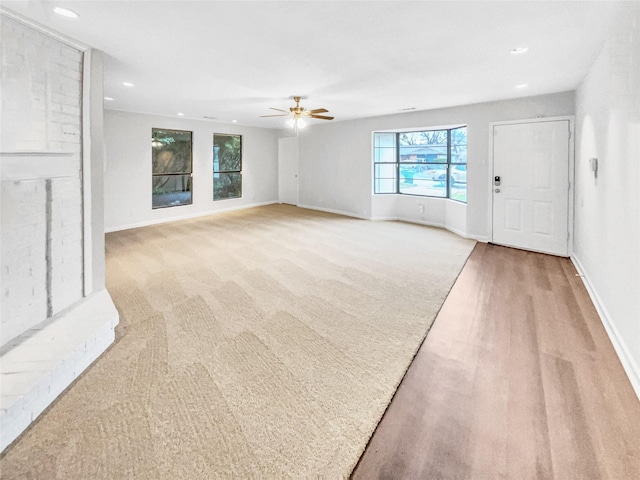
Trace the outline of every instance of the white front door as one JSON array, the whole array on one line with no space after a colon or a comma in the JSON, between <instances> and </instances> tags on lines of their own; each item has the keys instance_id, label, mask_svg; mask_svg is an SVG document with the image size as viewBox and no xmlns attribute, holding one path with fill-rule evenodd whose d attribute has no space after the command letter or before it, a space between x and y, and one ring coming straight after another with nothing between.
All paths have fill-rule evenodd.
<instances>
[{"instance_id":1,"label":"white front door","mask_svg":"<svg viewBox=\"0 0 640 480\"><path fill-rule=\"evenodd\" d=\"M501 125L493 125L493 243L563 256L568 256L568 239L570 127L569 120L557 120Z\"/></svg>"},{"instance_id":2,"label":"white front door","mask_svg":"<svg viewBox=\"0 0 640 480\"><path fill-rule=\"evenodd\" d=\"M279 203L284 203L294 205L298 205L298 146L296 137L279 138L278 162L279 168L278 180L279 190Z\"/></svg>"}]
</instances>

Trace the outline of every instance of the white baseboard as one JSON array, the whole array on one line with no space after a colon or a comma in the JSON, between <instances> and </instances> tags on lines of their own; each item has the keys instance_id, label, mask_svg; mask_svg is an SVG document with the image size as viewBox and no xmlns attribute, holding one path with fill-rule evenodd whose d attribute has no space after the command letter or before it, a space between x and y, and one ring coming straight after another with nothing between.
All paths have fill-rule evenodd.
<instances>
[{"instance_id":1,"label":"white baseboard","mask_svg":"<svg viewBox=\"0 0 640 480\"><path fill-rule=\"evenodd\" d=\"M261 202L221 209L211 210L168 218L156 219L112 227L105 228L105 233L107 233L160 224L183 220L233 211L279 203L276 200L272 201Z\"/></svg>"},{"instance_id":2,"label":"white baseboard","mask_svg":"<svg viewBox=\"0 0 640 480\"><path fill-rule=\"evenodd\" d=\"M401 217L397 217L397 220L402 222L418 224L428 226L442 228L446 228L446 225L441 223L435 222L431 222L427 221Z\"/></svg>"},{"instance_id":3,"label":"white baseboard","mask_svg":"<svg viewBox=\"0 0 640 480\"><path fill-rule=\"evenodd\" d=\"M441 228L445 229L461 237L486 243L488 242L488 239L485 237L469 235L461 230L455 228L441 223L424 221L406 218L399 217L395 220L406 222Z\"/></svg>"},{"instance_id":4,"label":"white baseboard","mask_svg":"<svg viewBox=\"0 0 640 480\"><path fill-rule=\"evenodd\" d=\"M441 223L425 221L395 216L390 216L368 217L363 215L353 214L355 213L335 209L299 204L298 207L313 210L321 211L356 218L373 221L399 221L446 229L447 230L461 237L485 243L489 241L488 237L481 236L469 235L462 231Z\"/></svg>"},{"instance_id":5,"label":"white baseboard","mask_svg":"<svg viewBox=\"0 0 640 480\"><path fill-rule=\"evenodd\" d=\"M452 227L445 225L443 228L461 237L465 238L469 238L466 233L462 231Z\"/></svg>"},{"instance_id":6,"label":"white baseboard","mask_svg":"<svg viewBox=\"0 0 640 480\"><path fill-rule=\"evenodd\" d=\"M640 401L640 370L627 345L624 339L620 334L599 296L589 279L579 259L573 254L570 258L579 274L595 307L597 312L627 375L638 398Z\"/></svg>"},{"instance_id":7,"label":"white baseboard","mask_svg":"<svg viewBox=\"0 0 640 480\"><path fill-rule=\"evenodd\" d=\"M370 220L370 218L365 216L356 214L352 212L349 212L335 209L331 209L322 207L312 206L301 204L296 205L300 208L321 211L329 213L341 215L366 220Z\"/></svg>"},{"instance_id":8,"label":"white baseboard","mask_svg":"<svg viewBox=\"0 0 640 480\"><path fill-rule=\"evenodd\" d=\"M468 235L465 237L483 243L488 243L490 242L490 238L486 236L474 235Z\"/></svg>"}]
</instances>

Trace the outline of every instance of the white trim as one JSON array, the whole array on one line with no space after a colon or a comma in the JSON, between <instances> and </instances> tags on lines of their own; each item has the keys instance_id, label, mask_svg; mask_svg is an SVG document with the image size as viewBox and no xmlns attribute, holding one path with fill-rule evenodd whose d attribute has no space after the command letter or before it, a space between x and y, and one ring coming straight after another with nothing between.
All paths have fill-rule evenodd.
<instances>
[{"instance_id":1,"label":"white trim","mask_svg":"<svg viewBox=\"0 0 640 480\"><path fill-rule=\"evenodd\" d=\"M374 130L371 134L378 133L397 133L418 132L425 131L442 130L446 130L459 128L464 127L468 127L468 123L456 123L456 124L421 127L408 127L396 129ZM408 113L412 113L410 112L400 112L397 114Z\"/></svg>"},{"instance_id":2,"label":"white trim","mask_svg":"<svg viewBox=\"0 0 640 480\"><path fill-rule=\"evenodd\" d=\"M517 120L492 122L489 123L489 149L488 156L489 166L488 187L490 203L488 214L488 230L489 234L487 238L489 242L493 242L493 214L494 210L493 199L494 157L494 127L504 125L512 125L532 123L538 123L562 121L568 121L570 138L569 139L569 147L568 172L569 184L567 192L567 206L568 210L567 223L568 232L567 245L567 257L571 257L573 252L574 224L574 211L575 205L574 201L575 169L575 116L571 115L563 116L533 118Z\"/></svg>"},{"instance_id":3,"label":"white trim","mask_svg":"<svg viewBox=\"0 0 640 480\"><path fill-rule=\"evenodd\" d=\"M469 236L465 233L455 228L446 225L442 227L450 232L455 234L463 238L469 238Z\"/></svg>"},{"instance_id":4,"label":"white trim","mask_svg":"<svg viewBox=\"0 0 640 480\"><path fill-rule=\"evenodd\" d=\"M467 235L466 239L467 238L483 243L489 243L490 241L489 237L480 235Z\"/></svg>"},{"instance_id":5,"label":"white trim","mask_svg":"<svg viewBox=\"0 0 640 480\"><path fill-rule=\"evenodd\" d=\"M445 229L452 231L446 225L442 223L432 222L427 221L401 217L397 217L397 220L402 222L418 224L427 226L440 228Z\"/></svg>"},{"instance_id":6,"label":"white trim","mask_svg":"<svg viewBox=\"0 0 640 480\"><path fill-rule=\"evenodd\" d=\"M92 61L91 50L87 50L83 54L82 91L82 113L81 140L82 144L81 163L81 173L83 220L83 296L89 295L93 289L93 252L92 247L93 243L92 230L92 210L91 179L92 175L91 164L91 70Z\"/></svg>"},{"instance_id":7,"label":"white trim","mask_svg":"<svg viewBox=\"0 0 640 480\"><path fill-rule=\"evenodd\" d=\"M462 231L442 223L425 221L402 217L392 216L369 217L340 210L325 208L300 204L298 207L312 210L316 210L350 217L373 221L398 221L422 225L444 229L461 237L478 241L485 243L489 242L488 238L483 236L469 235ZM442 200L453 201L450 199L444 199Z\"/></svg>"},{"instance_id":8,"label":"white trim","mask_svg":"<svg viewBox=\"0 0 640 480\"><path fill-rule=\"evenodd\" d=\"M626 374L639 400L640 400L640 370L623 338L618 331L599 296L589 279L579 259L573 253L570 258L581 278L594 305L602 323L616 352Z\"/></svg>"},{"instance_id":9,"label":"white trim","mask_svg":"<svg viewBox=\"0 0 640 480\"><path fill-rule=\"evenodd\" d=\"M460 237L474 240L478 240L462 231L442 223L424 221L401 217L396 218L396 220L399 221L427 226L444 229Z\"/></svg>"},{"instance_id":10,"label":"white trim","mask_svg":"<svg viewBox=\"0 0 640 480\"><path fill-rule=\"evenodd\" d=\"M295 178L295 187L296 193L294 206L298 206L299 199L300 195L299 178L299 137L291 137L282 137L278 138L278 203L283 203L291 205L290 203L284 202L281 194L280 187L281 179L280 174L280 170L282 162L281 153L283 141L284 140L288 141L293 140L295 141L295 171L296 169Z\"/></svg>"},{"instance_id":11,"label":"white trim","mask_svg":"<svg viewBox=\"0 0 640 480\"><path fill-rule=\"evenodd\" d=\"M92 47L60 33L29 18L23 16L5 7L0 5L0 13L13 20L21 23L37 31L53 38L67 45L82 51L88 50Z\"/></svg>"},{"instance_id":12,"label":"white trim","mask_svg":"<svg viewBox=\"0 0 640 480\"><path fill-rule=\"evenodd\" d=\"M400 221L408 223L412 223L444 229L461 237L478 241L485 243L488 241L485 237L481 237L469 235L462 231L442 223L430 222L412 219L401 217L373 217L369 220L376 221Z\"/></svg>"},{"instance_id":13,"label":"white trim","mask_svg":"<svg viewBox=\"0 0 640 480\"><path fill-rule=\"evenodd\" d=\"M368 217L340 210L304 205L298 205L298 207L312 210L316 210L365 220L374 221L397 221L444 229L463 238L476 239L467 235L461 231L441 223L424 221L401 217Z\"/></svg>"},{"instance_id":14,"label":"white trim","mask_svg":"<svg viewBox=\"0 0 640 480\"><path fill-rule=\"evenodd\" d=\"M261 202L229 208L213 210L167 218L157 219L112 227L105 228L105 233L109 233L119 231L148 226L173 222L183 220L233 211L269 205L279 203L276 201L268 201L264 202Z\"/></svg>"},{"instance_id":15,"label":"white trim","mask_svg":"<svg viewBox=\"0 0 640 480\"><path fill-rule=\"evenodd\" d=\"M300 208L321 211L329 213L341 215L366 220L370 220L370 217L360 215L345 211L320 207L306 205L302 204L296 205Z\"/></svg>"},{"instance_id":16,"label":"white trim","mask_svg":"<svg viewBox=\"0 0 640 480\"><path fill-rule=\"evenodd\" d=\"M502 121L490 122L490 129L492 132L494 126L519 124L536 123L551 122L568 120L572 122L574 119L574 115L564 115L566 116L543 117L537 118L533 118L514 120Z\"/></svg>"}]
</instances>

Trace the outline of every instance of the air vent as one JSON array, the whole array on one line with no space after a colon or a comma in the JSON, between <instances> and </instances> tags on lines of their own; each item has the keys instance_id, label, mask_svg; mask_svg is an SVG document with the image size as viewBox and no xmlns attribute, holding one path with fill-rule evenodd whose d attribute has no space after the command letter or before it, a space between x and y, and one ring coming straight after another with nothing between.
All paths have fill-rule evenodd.
<instances>
[{"instance_id":1,"label":"air vent","mask_svg":"<svg viewBox=\"0 0 640 480\"><path fill-rule=\"evenodd\" d=\"M416 107L409 107L407 108L403 108L398 111L409 111L416 110Z\"/></svg>"},{"instance_id":2,"label":"air vent","mask_svg":"<svg viewBox=\"0 0 640 480\"><path fill-rule=\"evenodd\" d=\"M205 115L205 116L202 117L208 119L217 120L218 118L219 117L210 116Z\"/></svg>"}]
</instances>

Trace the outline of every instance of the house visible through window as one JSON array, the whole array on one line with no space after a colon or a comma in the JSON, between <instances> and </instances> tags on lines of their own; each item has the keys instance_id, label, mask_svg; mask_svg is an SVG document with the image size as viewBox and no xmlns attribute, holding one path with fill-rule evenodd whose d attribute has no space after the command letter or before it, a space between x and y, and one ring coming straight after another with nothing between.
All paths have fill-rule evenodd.
<instances>
[{"instance_id":1,"label":"house visible through window","mask_svg":"<svg viewBox=\"0 0 640 480\"><path fill-rule=\"evenodd\" d=\"M457 128L406 132L374 132L374 194L401 194L449 198L463 202L467 200L467 134L466 125Z\"/></svg>"}]
</instances>

